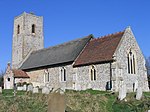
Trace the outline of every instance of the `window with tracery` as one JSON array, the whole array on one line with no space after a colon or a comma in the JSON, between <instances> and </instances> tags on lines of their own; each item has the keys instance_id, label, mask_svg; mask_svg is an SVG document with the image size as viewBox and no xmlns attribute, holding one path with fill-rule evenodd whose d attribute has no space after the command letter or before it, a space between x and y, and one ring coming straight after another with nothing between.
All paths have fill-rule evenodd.
<instances>
[{"instance_id":1,"label":"window with tracery","mask_svg":"<svg viewBox=\"0 0 150 112\"><path fill-rule=\"evenodd\" d=\"M130 50L128 54L127 53L128 66L128 73L131 74L136 74L136 61L135 54Z\"/></svg>"}]
</instances>

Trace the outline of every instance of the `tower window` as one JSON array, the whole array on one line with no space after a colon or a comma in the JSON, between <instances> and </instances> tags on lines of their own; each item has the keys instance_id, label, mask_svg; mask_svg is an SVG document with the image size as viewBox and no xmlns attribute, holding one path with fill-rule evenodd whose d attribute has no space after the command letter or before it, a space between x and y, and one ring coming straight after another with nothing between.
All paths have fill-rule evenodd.
<instances>
[{"instance_id":1,"label":"tower window","mask_svg":"<svg viewBox=\"0 0 150 112\"><path fill-rule=\"evenodd\" d=\"M6 79L9 81L10 81L10 78Z\"/></svg>"},{"instance_id":2,"label":"tower window","mask_svg":"<svg viewBox=\"0 0 150 112\"><path fill-rule=\"evenodd\" d=\"M130 50L131 51L127 54L128 66L128 73L131 74L136 74L136 63L135 54Z\"/></svg>"},{"instance_id":3,"label":"tower window","mask_svg":"<svg viewBox=\"0 0 150 112\"><path fill-rule=\"evenodd\" d=\"M62 66L60 73L61 71L60 77L61 82L62 81L66 81L66 69L63 67Z\"/></svg>"},{"instance_id":4,"label":"tower window","mask_svg":"<svg viewBox=\"0 0 150 112\"><path fill-rule=\"evenodd\" d=\"M90 70L90 77L91 81L96 81L96 70L94 66L92 66Z\"/></svg>"},{"instance_id":5,"label":"tower window","mask_svg":"<svg viewBox=\"0 0 150 112\"><path fill-rule=\"evenodd\" d=\"M20 25L18 25L17 28L17 34L20 34Z\"/></svg>"},{"instance_id":6,"label":"tower window","mask_svg":"<svg viewBox=\"0 0 150 112\"><path fill-rule=\"evenodd\" d=\"M32 27L32 33L35 33L35 24L33 24Z\"/></svg>"}]
</instances>

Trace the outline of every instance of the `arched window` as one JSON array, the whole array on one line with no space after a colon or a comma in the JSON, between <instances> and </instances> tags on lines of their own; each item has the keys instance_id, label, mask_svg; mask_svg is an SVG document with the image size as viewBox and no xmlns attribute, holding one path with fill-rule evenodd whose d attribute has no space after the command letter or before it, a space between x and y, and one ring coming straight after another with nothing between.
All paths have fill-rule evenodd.
<instances>
[{"instance_id":1,"label":"arched window","mask_svg":"<svg viewBox=\"0 0 150 112\"><path fill-rule=\"evenodd\" d=\"M61 71L60 76L60 80L62 81L66 81L66 69L63 67L62 66L60 73Z\"/></svg>"},{"instance_id":2,"label":"arched window","mask_svg":"<svg viewBox=\"0 0 150 112\"><path fill-rule=\"evenodd\" d=\"M128 73L131 74L136 74L136 61L134 52L131 50L130 50L127 55L128 65Z\"/></svg>"},{"instance_id":3,"label":"arched window","mask_svg":"<svg viewBox=\"0 0 150 112\"><path fill-rule=\"evenodd\" d=\"M20 25L18 25L17 28L17 34L20 34Z\"/></svg>"},{"instance_id":4,"label":"arched window","mask_svg":"<svg viewBox=\"0 0 150 112\"><path fill-rule=\"evenodd\" d=\"M95 81L96 79L96 70L94 66L92 66L90 70L90 77L91 81Z\"/></svg>"},{"instance_id":5,"label":"arched window","mask_svg":"<svg viewBox=\"0 0 150 112\"><path fill-rule=\"evenodd\" d=\"M32 24L32 33L35 33L35 24Z\"/></svg>"},{"instance_id":6,"label":"arched window","mask_svg":"<svg viewBox=\"0 0 150 112\"><path fill-rule=\"evenodd\" d=\"M50 76L47 68L45 71L44 78L45 82L50 82Z\"/></svg>"}]
</instances>

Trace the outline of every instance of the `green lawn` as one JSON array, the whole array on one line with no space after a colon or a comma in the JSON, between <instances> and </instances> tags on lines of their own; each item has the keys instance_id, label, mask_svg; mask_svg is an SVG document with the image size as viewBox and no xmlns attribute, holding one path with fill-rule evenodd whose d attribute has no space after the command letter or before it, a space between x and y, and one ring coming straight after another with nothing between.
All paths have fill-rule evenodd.
<instances>
[{"instance_id":1,"label":"green lawn","mask_svg":"<svg viewBox=\"0 0 150 112\"><path fill-rule=\"evenodd\" d=\"M150 92L144 93L143 98L139 101L138 101L134 98L135 94L136 93L133 93L127 94L127 102L123 101L118 101L117 99L118 93L114 93L103 91L93 90L89 89L91 90L82 91L78 91L68 90L65 92L66 100L66 104L67 106L66 111L69 112L145 112L145 111L150 109ZM29 93L22 91L17 91L17 93L15 97L13 95L13 90L3 90L3 92L4 93L0 94L0 112L47 112L48 103L49 95L44 95L40 93L39 94L35 94Z\"/></svg>"}]
</instances>

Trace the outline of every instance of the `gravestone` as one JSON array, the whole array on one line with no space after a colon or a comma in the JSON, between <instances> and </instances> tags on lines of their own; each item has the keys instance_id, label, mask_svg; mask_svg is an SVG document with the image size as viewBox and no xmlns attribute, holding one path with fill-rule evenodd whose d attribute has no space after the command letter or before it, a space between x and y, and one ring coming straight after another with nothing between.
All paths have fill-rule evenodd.
<instances>
[{"instance_id":1,"label":"gravestone","mask_svg":"<svg viewBox=\"0 0 150 112\"><path fill-rule=\"evenodd\" d=\"M58 88L54 90L53 93L57 93L64 94L65 90L64 88Z\"/></svg>"},{"instance_id":2,"label":"gravestone","mask_svg":"<svg viewBox=\"0 0 150 112\"><path fill-rule=\"evenodd\" d=\"M66 90L63 86L61 89L60 87L60 92L63 92L63 94Z\"/></svg>"},{"instance_id":3,"label":"gravestone","mask_svg":"<svg viewBox=\"0 0 150 112\"><path fill-rule=\"evenodd\" d=\"M27 91L31 91L32 93L33 89L33 86L32 85L28 85L27 90Z\"/></svg>"},{"instance_id":4,"label":"gravestone","mask_svg":"<svg viewBox=\"0 0 150 112\"><path fill-rule=\"evenodd\" d=\"M50 92L50 88L49 88L45 86L45 87L42 88L42 93L45 94L49 94Z\"/></svg>"},{"instance_id":5,"label":"gravestone","mask_svg":"<svg viewBox=\"0 0 150 112\"><path fill-rule=\"evenodd\" d=\"M90 83L89 83L87 87L87 89L92 89L92 87Z\"/></svg>"},{"instance_id":6,"label":"gravestone","mask_svg":"<svg viewBox=\"0 0 150 112\"><path fill-rule=\"evenodd\" d=\"M65 112L66 107L66 103L65 96L64 94L60 94L60 92L54 92L56 93L52 93L49 95L48 108L48 112Z\"/></svg>"},{"instance_id":7,"label":"gravestone","mask_svg":"<svg viewBox=\"0 0 150 112\"><path fill-rule=\"evenodd\" d=\"M0 93L2 93L2 87L0 87Z\"/></svg>"},{"instance_id":8,"label":"gravestone","mask_svg":"<svg viewBox=\"0 0 150 112\"><path fill-rule=\"evenodd\" d=\"M76 87L77 87L76 90L81 91L82 90L81 85L78 84Z\"/></svg>"},{"instance_id":9,"label":"gravestone","mask_svg":"<svg viewBox=\"0 0 150 112\"><path fill-rule=\"evenodd\" d=\"M82 90L86 90L87 88L85 84L83 85L82 86Z\"/></svg>"},{"instance_id":10,"label":"gravestone","mask_svg":"<svg viewBox=\"0 0 150 112\"><path fill-rule=\"evenodd\" d=\"M33 89L33 93L39 93L39 88L38 87L34 87Z\"/></svg>"},{"instance_id":11,"label":"gravestone","mask_svg":"<svg viewBox=\"0 0 150 112\"><path fill-rule=\"evenodd\" d=\"M118 99L121 100L125 99L127 91L126 86L125 84L124 84L120 86L119 90L119 94Z\"/></svg>"},{"instance_id":12,"label":"gravestone","mask_svg":"<svg viewBox=\"0 0 150 112\"><path fill-rule=\"evenodd\" d=\"M134 91L135 93L138 87L138 81L136 80L134 84Z\"/></svg>"},{"instance_id":13,"label":"gravestone","mask_svg":"<svg viewBox=\"0 0 150 112\"><path fill-rule=\"evenodd\" d=\"M27 89L27 85L23 85L23 91L26 91Z\"/></svg>"},{"instance_id":14,"label":"gravestone","mask_svg":"<svg viewBox=\"0 0 150 112\"><path fill-rule=\"evenodd\" d=\"M137 87L136 98L138 100L140 100L142 97L143 92L141 87L139 87L138 89Z\"/></svg>"},{"instance_id":15,"label":"gravestone","mask_svg":"<svg viewBox=\"0 0 150 112\"><path fill-rule=\"evenodd\" d=\"M23 87L22 86L18 86L17 89L19 91L23 90Z\"/></svg>"}]
</instances>

